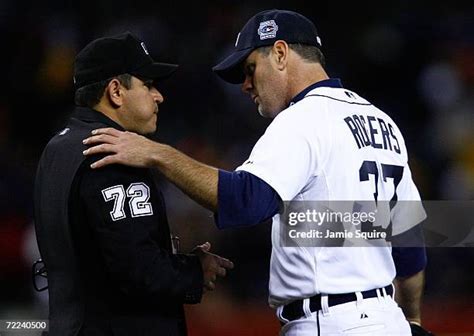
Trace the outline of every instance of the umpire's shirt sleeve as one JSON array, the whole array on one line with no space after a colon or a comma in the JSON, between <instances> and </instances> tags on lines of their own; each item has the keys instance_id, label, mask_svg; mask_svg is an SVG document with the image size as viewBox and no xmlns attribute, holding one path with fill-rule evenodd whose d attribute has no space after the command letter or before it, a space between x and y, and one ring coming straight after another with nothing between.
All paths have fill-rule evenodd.
<instances>
[{"instance_id":1,"label":"umpire's shirt sleeve","mask_svg":"<svg viewBox=\"0 0 474 336\"><path fill-rule=\"evenodd\" d=\"M79 191L85 212L84 217L89 225L99 247L105 267L115 285L127 295L141 297L151 300L177 300L183 303L198 303L202 296L203 280L201 264L197 256L172 254L168 244L170 237L163 199L153 180L149 170L113 165L101 169L93 170L89 168L89 160L85 161Z\"/></svg>"}]
</instances>

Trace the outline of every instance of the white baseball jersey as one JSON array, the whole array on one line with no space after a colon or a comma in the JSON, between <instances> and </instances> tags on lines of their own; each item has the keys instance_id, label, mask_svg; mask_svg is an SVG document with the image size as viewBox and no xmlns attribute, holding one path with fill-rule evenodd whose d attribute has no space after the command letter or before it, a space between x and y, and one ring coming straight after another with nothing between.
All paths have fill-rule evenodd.
<instances>
[{"instance_id":1,"label":"white baseball jersey","mask_svg":"<svg viewBox=\"0 0 474 336\"><path fill-rule=\"evenodd\" d=\"M341 87L316 86L304 97L277 115L254 147L248 160L236 170L246 171L262 179L275 189L283 201L299 200L306 201L331 200L373 200L376 182L378 200L391 200L396 192L398 200L421 200L413 181L407 161L407 153L404 141L399 129L389 116L353 92ZM352 247L348 248L320 247L282 247L279 242L280 228L280 214L273 216L272 233L272 253L270 267L269 302L272 307L277 307L296 299L306 298L319 293L334 294L368 290L385 286L391 283L396 274L390 247ZM409 228L403 222L404 212L393 210L392 219L394 233L399 233ZM421 207L417 223L426 217ZM400 167L395 170L389 167Z\"/></svg>"}]
</instances>

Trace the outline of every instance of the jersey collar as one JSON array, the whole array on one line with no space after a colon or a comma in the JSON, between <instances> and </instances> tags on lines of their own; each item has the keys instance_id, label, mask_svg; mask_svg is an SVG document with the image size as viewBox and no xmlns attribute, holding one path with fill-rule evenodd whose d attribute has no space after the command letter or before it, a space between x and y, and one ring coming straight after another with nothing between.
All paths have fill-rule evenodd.
<instances>
[{"instance_id":1,"label":"jersey collar","mask_svg":"<svg viewBox=\"0 0 474 336\"><path fill-rule=\"evenodd\" d=\"M87 107L76 107L72 117L83 121L90 122L98 122L119 130L125 131L125 129L117 123L102 113Z\"/></svg>"},{"instance_id":2,"label":"jersey collar","mask_svg":"<svg viewBox=\"0 0 474 336\"><path fill-rule=\"evenodd\" d=\"M342 88L343 88L342 84L340 79L336 78L332 78L324 80L315 83L309 86L302 91L293 98L290 102L289 106L293 105L294 104L303 99L306 95L308 93L314 89L320 87Z\"/></svg>"}]
</instances>

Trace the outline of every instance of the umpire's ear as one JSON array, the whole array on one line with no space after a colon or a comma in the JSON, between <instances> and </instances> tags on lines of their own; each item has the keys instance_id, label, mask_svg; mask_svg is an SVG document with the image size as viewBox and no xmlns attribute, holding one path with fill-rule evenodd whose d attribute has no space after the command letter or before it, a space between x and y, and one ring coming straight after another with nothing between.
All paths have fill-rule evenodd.
<instances>
[{"instance_id":1,"label":"umpire's ear","mask_svg":"<svg viewBox=\"0 0 474 336\"><path fill-rule=\"evenodd\" d=\"M123 87L120 82L119 79L115 78L111 80L110 81L105 90L105 95L110 104L115 107L119 107L122 106L123 102Z\"/></svg>"}]
</instances>

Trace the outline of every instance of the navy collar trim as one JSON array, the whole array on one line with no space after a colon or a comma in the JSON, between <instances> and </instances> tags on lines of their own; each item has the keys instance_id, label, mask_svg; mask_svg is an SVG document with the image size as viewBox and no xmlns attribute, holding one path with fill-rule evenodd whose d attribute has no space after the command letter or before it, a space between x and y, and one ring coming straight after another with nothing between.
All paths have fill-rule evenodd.
<instances>
[{"instance_id":1,"label":"navy collar trim","mask_svg":"<svg viewBox=\"0 0 474 336\"><path fill-rule=\"evenodd\" d=\"M341 80L337 78L332 78L324 80L315 83L309 86L294 97L290 102L289 106L293 105L294 104L303 99L306 95L308 93L314 89L320 87L342 88L343 88Z\"/></svg>"}]
</instances>

